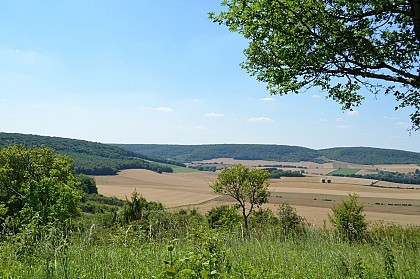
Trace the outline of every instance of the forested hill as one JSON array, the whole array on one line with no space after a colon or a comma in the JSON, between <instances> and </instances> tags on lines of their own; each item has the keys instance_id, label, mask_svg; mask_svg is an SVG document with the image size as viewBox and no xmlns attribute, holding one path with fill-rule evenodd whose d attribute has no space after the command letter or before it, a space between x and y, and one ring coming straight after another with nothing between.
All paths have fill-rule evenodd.
<instances>
[{"instance_id":1,"label":"forested hill","mask_svg":"<svg viewBox=\"0 0 420 279\"><path fill-rule=\"evenodd\" d=\"M0 133L0 147L5 147L11 144L22 144L27 147L43 145L54 149L59 153L70 156L75 160L75 172L93 175L105 175L116 174L119 170L135 168L146 169L152 170L158 172L172 172L172 168L162 166L148 161L150 158L122 148L115 146L87 141L64 138L43 136L12 133Z\"/></svg>"},{"instance_id":2,"label":"forested hill","mask_svg":"<svg viewBox=\"0 0 420 279\"><path fill-rule=\"evenodd\" d=\"M338 147L332 148L319 150L320 154L331 160L341 161L346 162L368 165L375 164L420 164L420 153L404 151L400 150L388 149L375 148L369 147Z\"/></svg>"},{"instance_id":3,"label":"forested hill","mask_svg":"<svg viewBox=\"0 0 420 279\"><path fill-rule=\"evenodd\" d=\"M320 156L317 151L307 148L295 146L277 145L243 144L225 144L203 145L168 145L146 144L132 144L128 145L117 145L132 151L147 155L159 158L171 159L184 162L197 161L223 157L247 160L260 160L283 161L318 161L318 157Z\"/></svg>"},{"instance_id":4,"label":"forested hill","mask_svg":"<svg viewBox=\"0 0 420 279\"><path fill-rule=\"evenodd\" d=\"M385 149L366 147L343 147L318 150L296 146L276 145L248 144L226 144L204 145L169 145L147 144L120 144L116 146L132 151L157 158L171 159L184 162L197 161L224 157L240 159L266 160L291 162L302 161L307 161L320 162L322 158L339 161L360 164L420 164L420 153L389 149Z\"/></svg>"}]
</instances>

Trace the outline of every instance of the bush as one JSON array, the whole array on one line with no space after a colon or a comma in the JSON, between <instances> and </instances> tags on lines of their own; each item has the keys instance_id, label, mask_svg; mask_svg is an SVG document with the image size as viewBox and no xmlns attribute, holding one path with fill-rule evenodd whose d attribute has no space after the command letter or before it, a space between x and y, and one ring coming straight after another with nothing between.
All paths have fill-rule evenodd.
<instances>
[{"instance_id":1,"label":"bush","mask_svg":"<svg viewBox=\"0 0 420 279\"><path fill-rule=\"evenodd\" d=\"M222 205L211 209L206 215L210 228L222 227L225 228L231 228L236 225L238 225L241 221L242 220L241 216L237 213L238 207L236 206Z\"/></svg>"},{"instance_id":2,"label":"bush","mask_svg":"<svg viewBox=\"0 0 420 279\"><path fill-rule=\"evenodd\" d=\"M298 214L295 208L286 203L283 203L279 208L277 212L279 219L279 223L281 227L284 232L295 232L299 233L304 231L306 227L306 222L305 218Z\"/></svg>"},{"instance_id":3,"label":"bush","mask_svg":"<svg viewBox=\"0 0 420 279\"><path fill-rule=\"evenodd\" d=\"M367 227L367 223L365 219L365 215L363 213L364 209L363 205L357 203L358 196L355 194L349 194L349 200L344 200L339 204L332 208L333 214L328 216L334 228L339 232L340 236L349 241L358 241L364 238L366 231Z\"/></svg>"},{"instance_id":4,"label":"bush","mask_svg":"<svg viewBox=\"0 0 420 279\"><path fill-rule=\"evenodd\" d=\"M132 193L131 200L127 199L122 211L121 215L122 215L123 222L128 223L138 220L147 219L150 212L155 211L161 211L164 209L162 204L157 202L148 202L145 198L138 194L136 190Z\"/></svg>"},{"instance_id":5,"label":"bush","mask_svg":"<svg viewBox=\"0 0 420 279\"><path fill-rule=\"evenodd\" d=\"M269 225L274 225L278 223L278 220L274 214L269 208L263 209L260 208L259 210L253 212L251 216L250 221L253 226L257 226L265 228Z\"/></svg>"}]
</instances>

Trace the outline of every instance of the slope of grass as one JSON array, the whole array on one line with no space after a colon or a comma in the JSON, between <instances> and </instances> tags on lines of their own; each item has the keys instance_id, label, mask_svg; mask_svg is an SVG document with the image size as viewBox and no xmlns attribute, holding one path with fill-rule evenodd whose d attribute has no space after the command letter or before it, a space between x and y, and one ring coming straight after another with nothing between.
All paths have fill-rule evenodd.
<instances>
[{"instance_id":1,"label":"slope of grass","mask_svg":"<svg viewBox=\"0 0 420 279\"><path fill-rule=\"evenodd\" d=\"M359 169L355 169L341 168L343 169L338 169L334 171L327 174L328 175L350 175L355 174L359 171L361 170Z\"/></svg>"}]
</instances>

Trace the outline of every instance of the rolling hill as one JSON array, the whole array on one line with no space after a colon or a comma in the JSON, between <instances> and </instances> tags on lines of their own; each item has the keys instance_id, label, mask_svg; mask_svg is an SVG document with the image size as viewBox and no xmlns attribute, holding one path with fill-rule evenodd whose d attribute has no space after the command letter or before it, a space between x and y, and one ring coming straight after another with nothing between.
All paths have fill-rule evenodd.
<instances>
[{"instance_id":1,"label":"rolling hill","mask_svg":"<svg viewBox=\"0 0 420 279\"><path fill-rule=\"evenodd\" d=\"M161 173L162 172L173 172L172 168L154 163L152 158L115 146L87 141L64 138L43 136L12 133L0 133L0 147L5 147L11 144L22 144L28 147L37 146L44 146L52 148L59 153L72 157L75 162L75 168L76 172L92 175L110 175L115 174L120 170L137 168L142 169L146 169ZM168 163L166 160L156 160L161 162Z\"/></svg>"},{"instance_id":2,"label":"rolling hill","mask_svg":"<svg viewBox=\"0 0 420 279\"><path fill-rule=\"evenodd\" d=\"M226 144L204 145L169 145L147 144L118 144L116 146L148 156L153 156L158 158L175 160L185 162L198 161L225 157L237 159L262 160L282 161L287 162L307 161L318 162L332 160L358 164L420 164L420 153L389 149L385 149L368 147L341 147L317 150L303 147L282 145L244 144Z\"/></svg>"}]
</instances>

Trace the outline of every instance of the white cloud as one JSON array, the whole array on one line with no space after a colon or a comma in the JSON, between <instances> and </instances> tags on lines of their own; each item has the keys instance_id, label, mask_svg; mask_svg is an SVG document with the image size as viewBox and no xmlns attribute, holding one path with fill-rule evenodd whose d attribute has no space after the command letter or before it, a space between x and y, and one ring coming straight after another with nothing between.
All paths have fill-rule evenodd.
<instances>
[{"instance_id":1,"label":"white cloud","mask_svg":"<svg viewBox=\"0 0 420 279\"><path fill-rule=\"evenodd\" d=\"M335 121L338 122L343 122L344 120L345 119L338 117L340 118L336 118Z\"/></svg>"},{"instance_id":2,"label":"white cloud","mask_svg":"<svg viewBox=\"0 0 420 279\"><path fill-rule=\"evenodd\" d=\"M198 125L193 128L196 130L206 130L202 125Z\"/></svg>"},{"instance_id":3,"label":"white cloud","mask_svg":"<svg viewBox=\"0 0 420 279\"><path fill-rule=\"evenodd\" d=\"M252 123L270 123L274 122L274 120L270 118L264 117L255 117L253 118L249 118L248 121Z\"/></svg>"},{"instance_id":4,"label":"white cloud","mask_svg":"<svg viewBox=\"0 0 420 279\"><path fill-rule=\"evenodd\" d=\"M261 98L260 101L267 102L274 102L275 100L276 99L269 97L265 97L267 98Z\"/></svg>"},{"instance_id":5,"label":"white cloud","mask_svg":"<svg viewBox=\"0 0 420 279\"><path fill-rule=\"evenodd\" d=\"M336 127L336 128L343 129L350 129L354 127L353 125L339 125L337 126Z\"/></svg>"},{"instance_id":6,"label":"white cloud","mask_svg":"<svg viewBox=\"0 0 420 279\"><path fill-rule=\"evenodd\" d=\"M315 122L315 124L319 124L327 122L327 119L323 118L318 118Z\"/></svg>"},{"instance_id":7,"label":"white cloud","mask_svg":"<svg viewBox=\"0 0 420 279\"><path fill-rule=\"evenodd\" d=\"M384 119L391 120L396 120L396 118L392 117L384 116Z\"/></svg>"},{"instance_id":8,"label":"white cloud","mask_svg":"<svg viewBox=\"0 0 420 279\"><path fill-rule=\"evenodd\" d=\"M406 129L410 129L411 128L411 124L406 122L399 122L395 124L399 127L401 127Z\"/></svg>"},{"instance_id":9,"label":"white cloud","mask_svg":"<svg viewBox=\"0 0 420 279\"><path fill-rule=\"evenodd\" d=\"M157 110L155 111L167 113L175 111L171 108L165 107L158 107L154 109Z\"/></svg>"},{"instance_id":10,"label":"white cloud","mask_svg":"<svg viewBox=\"0 0 420 279\"><path fill-rule=\"evenodd\" d=\"M224 116L224 114L217 113L211 112L212 113L208 113L204 114L204 117L209 118L219 118Z\"/></svg>"},{"instance_id":11,"label":"white cloud","mask_svg":"<svg viewBox=\"0 0 420 279\"><path fill-rule=\"evenodd\" d=\"M199 99L193 99L192 102L196 102L194 103L201 102L205 102L203 100Z\"/></svg>"},{"instance_id":12,"label":"white cloud","mask_svg":"<svg viewBox=\"0 0 420 279\"><path fill-rule=\"evenodd\" d=\"M346 114L350 116L358 116L359 115L359 111L358 111L352 110L354 111L348 111Z\"/></svg>"},{"instance_id":13,"label":"white cloud","mask_svg":"<svg viewBox=\"0 0 420 279\"><path fill-rule=\"evenodd\" d=\"M320 98L320 96L315 94L316 95L312 95L313 98Z\"/></svg>"}]
</instances>

